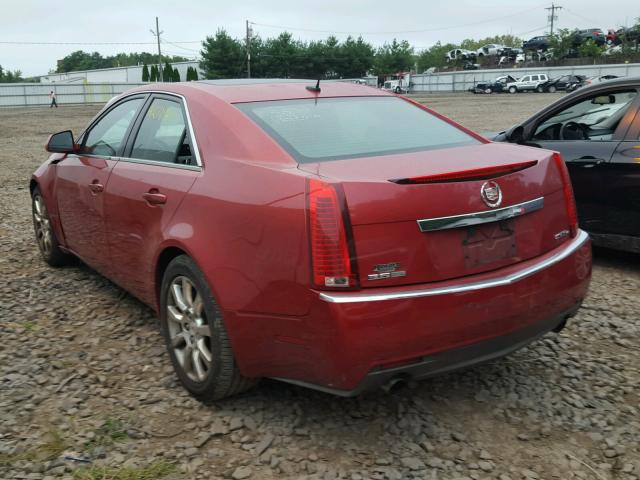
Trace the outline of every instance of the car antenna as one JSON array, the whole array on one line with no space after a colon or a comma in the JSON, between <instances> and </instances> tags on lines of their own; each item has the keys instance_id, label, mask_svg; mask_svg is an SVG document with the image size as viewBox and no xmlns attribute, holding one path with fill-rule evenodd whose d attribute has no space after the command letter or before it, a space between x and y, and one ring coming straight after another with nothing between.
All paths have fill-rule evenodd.
<instances>
[{"instance_id":1,"label":"car antenna","mask_svg":"<svg viewBox=\"0 0 640 480\"><path fill-rule=\"evenodd\" d=\"M314 86L306 86L306 89L313 92L321 92L320 85L320 79L318 79L316 85Z\"/></svg>"}]
</instances>

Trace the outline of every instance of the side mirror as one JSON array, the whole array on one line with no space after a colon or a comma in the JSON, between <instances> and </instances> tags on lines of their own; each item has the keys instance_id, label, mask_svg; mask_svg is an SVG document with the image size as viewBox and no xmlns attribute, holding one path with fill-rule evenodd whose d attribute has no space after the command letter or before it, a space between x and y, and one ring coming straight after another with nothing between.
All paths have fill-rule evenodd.
<instances>
[{"instance_id":1,"label":"side mirror","mask_svg":"<svg viewBox=\"0 0 640 480\"><path fill-rule=\"evenodd\" d=\"M75 144L72 132L70 130L66 130L52 135L49 138L45 147L46 151L53 153L73 153L79 151L79 146Z\"/></svg>"},{"instance_id":2,"label":"side mirror","mask_svg":"<svg viewBox=\"0 0 640 480\"><path fill-rule=\"evenodd\" d=\"M524 142L524 127L520 125L516 125L507 130L505 135L508 142L513 143L520 143Z\"/></svg>"},{"instance_id":3,"label":"side mirror","mask_svg":"<svg viewBox=\"0 0 640 480\"><path fill-rule=\"evenodd\" d=\"M594 97L591 102L592 104L601 105L614 104L615 102L615 96L610 94L611 95L605 95Z\"/></svg>"}]
</instances>

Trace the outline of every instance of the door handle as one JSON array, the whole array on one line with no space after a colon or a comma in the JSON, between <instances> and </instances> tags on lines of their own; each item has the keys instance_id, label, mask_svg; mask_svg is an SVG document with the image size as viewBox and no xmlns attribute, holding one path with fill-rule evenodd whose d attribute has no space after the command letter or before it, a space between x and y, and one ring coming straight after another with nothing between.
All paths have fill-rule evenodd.
<instances>
[{"instance_id":1,"label":"door handle","mask_svg":"<svg viewBox=\"0 0 640 480\"><path fill-rule=\"evenodd\" d=\"M599 158L592 156L584 156L577 159L572 160L567 162L576 166L584 168L592 168L603 163L604 163L604 159Z\"/></svg>"},{"instance_id":2,"label":"door handle","mask_svg":"<svg viewBox=\"0 0 640 480\"><path fill-rule=\"evenodd\" d=\"M166 195L163 194L154 189L142 195L145 200L151 205L158 205L165 204L167 199Z\"/></svg>"},{"instance_id":3,"label":"door handle","mask_svg":"<svg viewBox=\"0 0 640 480\"><path fill-rule=\"evenodd\" d=\"M104 186L96 181L95 181L88 185L90 191L94 194L101 193L99 192L103 192L104 188Z\"/></svg>"}]
</instances>

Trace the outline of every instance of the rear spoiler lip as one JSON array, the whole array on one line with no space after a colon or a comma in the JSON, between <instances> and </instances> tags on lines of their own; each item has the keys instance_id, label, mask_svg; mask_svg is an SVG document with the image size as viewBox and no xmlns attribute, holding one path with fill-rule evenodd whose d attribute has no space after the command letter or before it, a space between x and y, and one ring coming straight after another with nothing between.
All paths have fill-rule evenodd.
<instances>
[{"instance_id":1,"label":"rear spoiler lip","mask_svg":"<svg viewBox=\"0 0 640 480\"><path fill-rule=\"evenodd\" d=\"M511 164L486 167L461 171L456 171L432 175L420 176L405 178L388 179L390 182L403 185L460 182L479 180L487 180L513 173L532 167L538 164L538 160L527 161Z\"/></svg>"}]
</instances>

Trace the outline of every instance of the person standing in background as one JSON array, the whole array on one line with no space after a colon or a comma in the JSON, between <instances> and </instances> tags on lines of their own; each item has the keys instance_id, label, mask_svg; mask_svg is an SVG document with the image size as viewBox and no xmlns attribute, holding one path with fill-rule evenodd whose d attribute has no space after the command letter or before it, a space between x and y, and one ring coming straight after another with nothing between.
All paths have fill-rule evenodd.
<instances>
[{"instance_id":1,"label":"person standing in background","mask_svg":"<svg viewBox=\"0 0 640 480\"><path fill-rule=\"evenodd\" d=\"M58 107L56 100L56 95L54 91L51 91L49 95L49 96L51 100L50 108L54 107L54 105L57 109Z\"/></svg>"}]
</instances>

